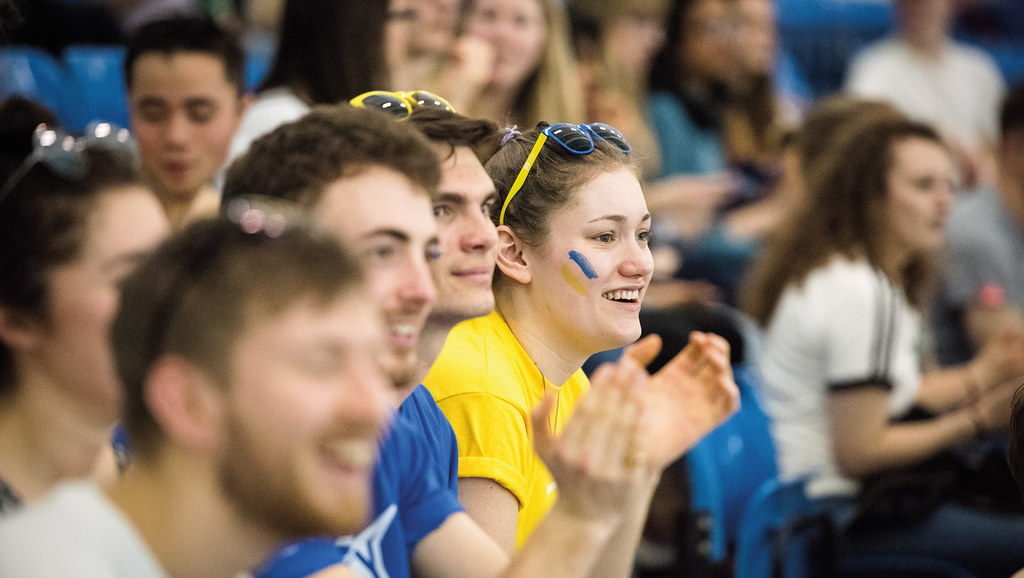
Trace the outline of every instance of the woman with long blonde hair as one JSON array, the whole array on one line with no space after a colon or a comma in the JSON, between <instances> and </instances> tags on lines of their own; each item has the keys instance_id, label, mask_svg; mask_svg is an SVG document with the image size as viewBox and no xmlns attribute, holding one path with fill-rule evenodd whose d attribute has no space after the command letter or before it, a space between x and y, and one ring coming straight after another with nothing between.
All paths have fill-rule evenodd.
<instances>
[{"instance_id":1,"label":"woman with long blonde hair","mask_svg":"<svg viewBox=\"0 0 1024 578\"><path fill-rule=\"evenodd\" d=\"M465 9L465 34L479 38L492 46L495 56L492 75L477 100L466 113L471 116L488 118L501 124L531 127L541 120L553 118L571 122L583 122L584 113L575 63L569 43L569 34L565 9L560 0L470 0Z\"/></svg>"}]
</instances>

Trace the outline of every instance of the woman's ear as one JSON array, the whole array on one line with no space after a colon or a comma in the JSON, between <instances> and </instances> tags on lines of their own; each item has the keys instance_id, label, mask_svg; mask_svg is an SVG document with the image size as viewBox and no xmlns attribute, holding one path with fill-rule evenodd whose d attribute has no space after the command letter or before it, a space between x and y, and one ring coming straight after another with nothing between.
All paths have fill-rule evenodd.
<instances>
[{"instance_id":1,"label":"woman's ear","mask_svg":"<svg viewBox=\"0 0 1024 578\"><path fill-rule=\"evenodd\" d=\"M144 398L151 414L170 443L196 449L209 450L216 446L221 429L219 416L223 397L220 390L207 374L182 357L174 355L165 355L155 362L146 380Z\"/></svg>"},{"instance_id":2,"label":"woman's ear","mask_svg":"<svg viewBox=\"0 0 1024 578\"><path fill-rule=\"evenodd\" d=\"M37 344L43 332L43 324L32 315L21 310L6 306L0 306L0 341L13 350L28 350Z\"/></svg>"},{"instance_id":3,"label":"woman's ear","mask_svg":"<svg viewBox=\"0 0 1024 578\"><path fill-rule=\"evenodd\" d=\"M525 256L525 245L512 229L505 225L501 225L497 227L498 236L497 251L497 265L504 275L522 284L528 284L531 280L531 272Z\"/></svg>"}]
</instances>

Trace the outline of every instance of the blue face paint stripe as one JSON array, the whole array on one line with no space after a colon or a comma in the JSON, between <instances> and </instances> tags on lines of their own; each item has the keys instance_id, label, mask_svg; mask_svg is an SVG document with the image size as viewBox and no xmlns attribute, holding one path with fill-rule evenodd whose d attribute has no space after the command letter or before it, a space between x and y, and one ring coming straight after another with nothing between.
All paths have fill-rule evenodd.
<instances>
[{"instance_id":1,"label":"blue face paint stripe","mask_svg":"<svg viewBox=\"0 0 1024 578\"><path fill-rule=\"evenodd\" d=\"M589 279L596 279L598 276L587 258L583 255L575 251L570 251L569 256L580 268L584 274Z\"/></svg>"}]
</instances>

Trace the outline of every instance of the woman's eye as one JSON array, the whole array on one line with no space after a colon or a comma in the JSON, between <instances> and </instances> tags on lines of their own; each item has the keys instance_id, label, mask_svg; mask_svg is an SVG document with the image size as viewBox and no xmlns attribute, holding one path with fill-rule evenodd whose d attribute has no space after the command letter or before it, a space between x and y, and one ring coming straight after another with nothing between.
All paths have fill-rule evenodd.
<instances>
[{"instance_id":1,"label":"woman's eye","mask_svg":"<svg viewBox=\"0 0 1024 578\"><path fill-rule=\"evenodd\" d=\"M650 238L650 231L645 231L638 232L637 239L642 242L645 243L649 242Z\"/></svg>"},{"instance_id":2,"label":"woman's eye","mask_svg":"<svg viewBox=\"0 0 1024 578\"><path fill-rule=\"evenodd\" d=\"M605 233L595 237L595 239L603 243L611 243L614 239L614 235L610 233Z\"/></svg>"},{"instance_id":3,"label":"woman's eye","mask_svg":"<svg viewBox=\"0 0 1024 578\"><path fill-rule=\"evenodd\" d=\"M912 182L916 188L920 190L925 191L932 189L934 186L934 179L927 177L921 177Z\"/></svg>"}]
</instances>

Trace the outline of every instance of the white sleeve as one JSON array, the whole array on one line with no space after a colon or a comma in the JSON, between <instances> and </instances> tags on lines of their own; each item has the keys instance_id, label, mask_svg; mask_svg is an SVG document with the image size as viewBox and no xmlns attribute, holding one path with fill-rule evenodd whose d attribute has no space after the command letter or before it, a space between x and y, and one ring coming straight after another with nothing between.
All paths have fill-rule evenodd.
<instances>
[{"instance_id":1,"label":"white sleeve","mask_svg":"<svg viewBox=\"0 0 1024 578\"><path fill-rule=\"evenodd\" d=\"M830 389L871 385L891 387L892 360L897 309L895 301L898 297L882 276L864 264L844 264L832 267L816 280L815 297L813 301L814 314L821 316L821 343L824 353L824 368L826 383Z\"/></svg>"}]
</instances>

